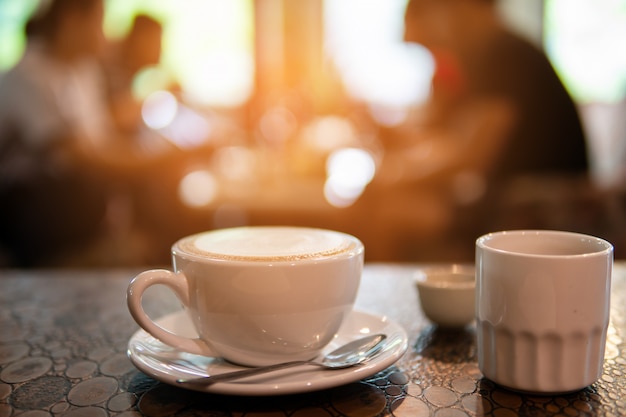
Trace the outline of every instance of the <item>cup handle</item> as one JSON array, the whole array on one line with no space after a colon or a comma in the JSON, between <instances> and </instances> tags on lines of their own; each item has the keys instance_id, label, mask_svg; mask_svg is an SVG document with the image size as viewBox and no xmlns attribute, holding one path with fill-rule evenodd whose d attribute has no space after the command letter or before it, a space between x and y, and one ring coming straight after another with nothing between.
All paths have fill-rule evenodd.
<instances>
[{"instance_id":1,"label":"cup handle","mask_svg":"<svg viewBox=\"0 0 626 417\"><path fill-rule=\"evenodd\" d=\"M148 316L143 307L142 302L142 298L145 291L150 287L154 285L161 284L166 286L172 290L185 307L189 307L189 292L187 280L182 273L175 273L171 271L163 269L156 269L142 272L132 279L127 290L127 302L129 310L134 320L138 323L141 328L154 337L164 343L186 352L202 355L207 355L207 351L212 351L211 347L204 341L198 338L189 338L177 335L159 326Z\"/></svg>"}]
</instances>

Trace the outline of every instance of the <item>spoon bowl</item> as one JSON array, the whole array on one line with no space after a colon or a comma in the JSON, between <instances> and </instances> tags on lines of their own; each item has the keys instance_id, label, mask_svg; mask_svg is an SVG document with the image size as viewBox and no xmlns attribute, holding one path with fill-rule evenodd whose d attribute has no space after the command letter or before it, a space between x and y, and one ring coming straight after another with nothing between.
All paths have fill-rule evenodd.
<instances>
[{"instance_id":1,"label":"spoon bowl","mask_svg":"<svg viewBox=\"0 0 626 417\"><path fill-rule=\"evenodd\" d=\"M303 361L295 361L260 367L245 369L237 371L197 378L187 379L178 379L177 382L181 384L211 385L218 382L222 382L275 371L282 369L299 366L316 366L328 369L343 369L361 364L376 356L382 349L387 336L383 334L375 334L366 337L357 339L346 344L334 350L326 355L321 362L313 360Z\"/></svg>"}]
</instances>

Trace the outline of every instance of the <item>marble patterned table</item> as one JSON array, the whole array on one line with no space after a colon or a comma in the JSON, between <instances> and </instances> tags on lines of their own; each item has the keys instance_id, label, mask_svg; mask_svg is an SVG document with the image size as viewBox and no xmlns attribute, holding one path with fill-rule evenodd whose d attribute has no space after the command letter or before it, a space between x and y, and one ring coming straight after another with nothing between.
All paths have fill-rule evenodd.
<instances>
[{"instance_id":1,"label":"marble patterned table","mask_svg":"<svg viewBox=\"0 0 626 417\"><path fill-rule=\"evenodd\" d=\"M0 270L0 417L90 416L177 416L181 417L202 416L428 416L445 417L468 416L626 416L626 264L618 262L614 270L611 316L603 377L594 384L576 393L554 397L523 395L500 388L482 377L476 362L475 331L473 325L458 331L444 331L431 324L421 313L412 278L419 265L389 264L366 264L356 309L392 319L405 329L409 338L409 349L394 365L361 381L325 390L285 396L253 397L229 396L196 392L158 382L135 368L126 355L128 340L138 329L126 309L125 292L128 281L139 271L127 270ZM156 288L145 300L146 309L156 317L175 312L179 303L169 294Z\"/></svg>"}]
</instances>

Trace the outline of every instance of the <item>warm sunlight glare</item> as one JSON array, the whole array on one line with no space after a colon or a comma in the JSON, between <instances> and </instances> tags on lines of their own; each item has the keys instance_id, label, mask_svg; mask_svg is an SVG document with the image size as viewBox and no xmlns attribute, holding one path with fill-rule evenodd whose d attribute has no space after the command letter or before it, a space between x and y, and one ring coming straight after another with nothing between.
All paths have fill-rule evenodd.
<instances>
[{"instance_id":1,"label":"warm sunlight glare","mask_svg":"<svg viewBox=\"0 0 626 417\"><path fill-rule=\"evenodd\" d=\"M429 52L419 45L408 45L403 42L403 17L406 0L325 0L326 46L328 52L338 67L347 89L352 96L377 106L404 107L422 103L428 97L430 81L434 70L434 62ZM395 119L387 118L380 121L388 123Z\"/></svg>"},{"instance_id":2,"label":"warm sunlight glare","mask_svg":"<svg viewBox=\"0 0 626 417\"><path fill-rule=\"evenodd\" d=\"M135 0L106 0L105 32L109 37L116 38L123 36L136 12L147 12L162 21L164 29L161 66L181 88L185 101L200 106L213 106L236 107L246 102L252 93L254 73L254 21L252 0L161 0L157 1Z\"/></svg>"},{"instance_id":3,"label":"warm sunlight glare","mask_svg":"<svg viewBox=\"0 0 626 417\"><path fill-rule=\"evenodd\" d=\"M546 19L545 42L547 52L575 98L580 102L610 102L617 103L624 99L626 92L626 55L622 46L626 44L626 0L548 0L546 4Z\"/></svg>"}]
</instances>

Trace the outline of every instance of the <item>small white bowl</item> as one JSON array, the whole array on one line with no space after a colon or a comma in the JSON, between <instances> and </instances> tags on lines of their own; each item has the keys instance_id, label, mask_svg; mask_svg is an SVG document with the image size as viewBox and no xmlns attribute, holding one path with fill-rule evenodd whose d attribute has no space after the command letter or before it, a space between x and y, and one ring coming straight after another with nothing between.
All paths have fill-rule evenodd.
<instances>
[{"instance_id":1,"label":"small white bowl","mask_svg":"<svg viewBox=\"0 0 626 417\"><path fill-rule=\"evenodd\" d=\"M473 321L475 317L475 268L472 266L452 264L454 265L426 268L417 271L415 276L421 307L427 318L433 322L443 327L462 327Z\"/></svg>"}]
</instances>

